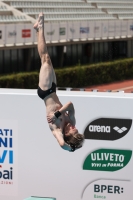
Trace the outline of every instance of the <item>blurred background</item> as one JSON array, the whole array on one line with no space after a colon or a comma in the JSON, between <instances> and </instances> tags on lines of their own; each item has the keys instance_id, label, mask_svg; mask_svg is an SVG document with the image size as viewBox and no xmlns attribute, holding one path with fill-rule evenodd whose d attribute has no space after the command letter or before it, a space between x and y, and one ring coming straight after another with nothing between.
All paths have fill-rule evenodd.
<instances>
[{"instance_id":1,"label":"blurred background","mask_svg":"<svg viewBox=\"0 0 133 200\"><path fill-rule=\"evenodd\" d=\"M45 36L50 56L57 75L58 86L63 87L88 87L99 84L112 83L116 81L133 79L133 26L133 1L131 0L81 0L36 0L0 0L0 82L0 87L25 88L36 88L38 83L38 75L41 64L37 49L37 42L36 33L32 26L35 23L39 13L42 12L45 14ZM31 85L31 79L35 83ZM64 77L61 80L60 76ZM76 81L73 80L75 77Z\"/></svg>"}]
</instances>

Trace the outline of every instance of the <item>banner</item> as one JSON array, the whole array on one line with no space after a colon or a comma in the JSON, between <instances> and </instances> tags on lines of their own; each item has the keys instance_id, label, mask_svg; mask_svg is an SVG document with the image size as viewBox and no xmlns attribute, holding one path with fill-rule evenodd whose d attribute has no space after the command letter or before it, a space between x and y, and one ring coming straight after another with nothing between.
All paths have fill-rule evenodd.
<instances>
[{"instance_id":1,"label":"banner","mask_svg":"<svg viewBox=\"0 0 133 200\"><path fill-rule=\"evenodd\" d=\"M115 21L113 20L109 20L108 23L108 37L114 37L115 35Z\"/></svg>"},{"instance_id":2,"label":"banner","mask_svg":"<svg viewBox=\"0 0 133 200\"><path fill-rule=\"evenodd\" d=\"M74 20L73 25L73 31L74 29L73 34L73 39L80 39L80 22L75 22Z\"/></svg>"},{"instance_id":3,"label":"banner","mask_svg":"<svg viewBox=\"0 0 133 200\"><path fill-rule=\"evenodd\" d=\"M84 22L80 22L80 38L83 39L88 39L89 32L90 30L89 29L88 22L86 21L82 21Z\"/></svg>"},{"instance_id":4,"label":"banner","mask_svg":"<svg viewBox=\"0 0 133 200\"><path fill-rule=\"evenodd\" d=\"M115 22L115 37L120 37L121 35L121 30L122 26L121 28L122 24L121 26L121 21L117 20Z\"/></svg>"},{"instance_id":5,"label":"banner","mask_svg":"<svg viewBox=\"0 0 133 200\"><path fill-rule=\"evenodd\" d=\"M49 23L46 23L44 29L45 37L46 41L51 42L52 41L52 37L55 33L55 29L50 29L52 28L51 25L53 24Z\"/></svg>"},{"instance_id":6,"label":"banner","mask_svg":"<svg viewBox=\"0 0 133 200\"><path fill-rule=\"evenodd\" d=\"M128 33L127 29L128 31L128 20L122 20L121 23L122 21L121 26L121 36L125 36L126 37Z\"/></svg>"},{"instance_id":7,"label":"banner","mask_svg":"<svg viewBox=\"0 0 133 200\"><path fill-rule=\"evenodd\" d=\"M94 21L88 21L89 31L88 39L89 38L94 39Z\"/></svg>"},{"instance_id":8,"label":"banner","mask_svg":"<svg viewBox=\"0 0 133 200\"><path fill-rule=\"evenodd\" d=\"M0 45L2 45L6 44L6 40L5 42L6 37L5 34L6 36L5 32L6 34L5 25L0 25Z\"/></svg>"},{"instance_id":9,"label":"banner","mask_svg":"<svg viewBox=\"0 0 133 200\"><path fill-rule=\"evenodd\" d=\"M68 40L72 40L74 36L73 37L75 30L73 25L73 21L72 23L71 21L67 23L68 25L68 29L67 27L68 31L67 38Z\"/></svg>"},{"instance_id":10,"label":"banner","mask_svg":"<svg viewBox=\"0 0 133 200\"><path fill-rule=\"evenodd\" d=\"M10 119L12 120L4 120L0 119L0 189L0 196L6 195L9 199L13 197L18 195L18 126L17 121ZM7 191L8 189L8 193Z\"/></svg>"},{"instance_id":11,"label":"banner","mask_svg":"<svg viewBox=\"0 0 133 200\"><path fill-rule=\"evenodd\" d=\"M102 37L102 33L101 35L102 30L100 29L102 29L101 26L101 21L95 21L94 26L94 34L95 38L101 38Z\"/></svg>"},{"instance_id":12,"label":"banner","mask_svg":"<svg viewBox=\"0 0 133 200\"><path fill-rule=\"evenodd\" d=\"M16 25L14 24L9 24L5 26L6 28L6 43L7 45L10 44L14 45L16 42L17 33L16 29Z\"/></svg>"},{"instance_id":13,"label":"banner","mask_svg":"<svg viewBox=\"0 0 133 200\"><path fill-rule=\"evenodd\" d=\"M108 38L108 32L109 26L108 21L101 21L101 32L102 38L106 38L104 39Z\"/></svg>"},{"instance_id":14,"label":"banner","mask_svg":"<svg viewBox=\"0 0 133 200\"><path fill-rule=\"evenodd\" d=\"M24 200L30 196L47 197L52 197L58 200L94 200L98 199L115 200L124 200L132 196L133 180L133 114L132 109L133 95L126 93L91 92L75 91L56 91L60 101L63 105L70 101L73 103L75 111L76 125L78 132L84 135L85 141L82 148L72 152L62 149L58 142L50 130L45 111L46 109L44 104L37 95L36 90L12 89L0 89L0 110L1 114L0 125L0 188L0 200ZM25 107L22 107L23 103Z\"/></svg>"},{"instance_id":15,"label":"banner","mask_svg":"<svg viewBox=\"0 0 133 200\"><path fill-rule=\"evenodd\" d=\"M32 24L24 24L24 27L21 31L21 36L24 40L24 43L33 43L34 42L33 31L34 31L33 26Z\"/></svg>"},{"instance_id":16,"label":"banner","mask_svg":"<svg viewBox=\"0 0 133 200\"><path fill-rule=\"evenodd\" d=\"M22 30L26 29L24 28L24 24L16 24L16 30L17 34L16 39L16 44L24 43L25 40L23 36L22 38Z\"/></svg>"},{"instance_id":17,"label":"banner","mask_svg":"<svg viewBox=\"0 0 133 200\"><path fill-rule=\"evenodd\" d=\"M48 33L50 37L51 34L51 41L59 41L59 23L57 22L54 23L54 21L51 25L51 31L49 31L49 34L47 31L47 35Z\"/></svg>"},{"instance_id":18,"label":"banner","mask_svg":"<svg viewBox=\"0 0 133 200\"><path fill-rule=\"evenodd\" d=\"M131 37L133 36L133 20L128 20L128 25L127 34L130 38Z\"/></svg>"},{"instance_id":19,"label":"banner","mask_svg":"<svg viewBox=\"0 0 133 200\"><path fill-rule=\"evenodd\" d=\"M62 40L67 40L67 31L68 33L67 26L67 22L62 23L64 22L59 22L59 38L60 42Z\"/></svg>"}]
</instances>

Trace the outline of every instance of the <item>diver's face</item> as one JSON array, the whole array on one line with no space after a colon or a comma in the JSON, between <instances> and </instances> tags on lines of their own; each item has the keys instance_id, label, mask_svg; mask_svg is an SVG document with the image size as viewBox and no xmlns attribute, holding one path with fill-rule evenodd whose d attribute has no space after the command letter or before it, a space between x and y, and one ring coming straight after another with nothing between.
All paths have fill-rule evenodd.
<instances>
[{"instance_id":1,"label":"diver's face","mask_svg":"<svg viewBox=\"0 0 133 200\"><path fill-rule=\"evenodd\" d=\"M69 123L65 126L64 133L65 131L65 135L70 136L68 135L73 135L77 133L78 133L78 131L75 126L73 126Z\"/></svg>"}]
</instances>

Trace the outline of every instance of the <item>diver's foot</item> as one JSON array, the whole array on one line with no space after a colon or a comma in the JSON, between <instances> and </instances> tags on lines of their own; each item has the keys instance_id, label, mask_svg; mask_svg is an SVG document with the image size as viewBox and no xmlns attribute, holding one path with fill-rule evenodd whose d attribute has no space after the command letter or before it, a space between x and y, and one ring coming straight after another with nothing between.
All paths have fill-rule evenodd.
<instances>
[{"instance_id":1,"label":"diver's foot","mask_svg":"<svg viewBox=\"0 0 133 200\"><path fill-rule=\"evenodd\" d=\"M34 24L33 28L38 32L39 31L38 22L38 21Z\"/></svg>"},{"instance_id":2,"label":"diver's foot","mask_svg":"<svg viewBox=\"0 0 133 200\"><path fill-rule=\"evenodd\" d=\"M44 26L44 14L42 13L40 13L38 19L38 28L43 28Z\"/></svg>"}]
</instances>

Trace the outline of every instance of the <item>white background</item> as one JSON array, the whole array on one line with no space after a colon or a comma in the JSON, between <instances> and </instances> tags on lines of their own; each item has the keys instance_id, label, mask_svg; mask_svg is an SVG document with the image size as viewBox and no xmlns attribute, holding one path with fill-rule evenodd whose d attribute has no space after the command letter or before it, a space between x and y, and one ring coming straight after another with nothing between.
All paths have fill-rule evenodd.
<instances>
[{"instance_id":1,"label":"white background","mask_svg":"<svg viewBox=\"0 0 133 200\"><path fill-rule=\"evenodd\" d=\"M14 197L14 193L8 197L6 192L0 199L5 200L22 200L31 196L50 197L54 197L58 200L80 200L85 187L89 184L100 179L125 180L130 180L130 185L128 181L127 187L130 187L128 197L132 197L133 179L133 175L132 171L133 167L133 157L126 167L116 172L110 172L92 171L82 170L82 166L87 155L96 150L102 148L112 149L133 150L133 125L125 137L115 141L90 140L86 140L83 148L71 153L63 150L60 147L57 143L50 130L46 121L45 108L43 101L38 97L35 90L0 90L0 111L1 115L0 120L17 120L18 124L18 191L15 192L16 196ZM92 121L98 118L104 117L105 118L122 118L133 119L133 94L107 93L102 93L58 91L57 93L62 103L64 104L71 100L74 103L78 132L83 133L87 125ZM117 200L117 195L109 196L106 200ZM88 193L88 199L93 200L93 190L91 190L90 196ZM125 200L126 199L121 196L121 200ZM126 182L123 187L126 187Z\"/></svg>"}]
</instances>

